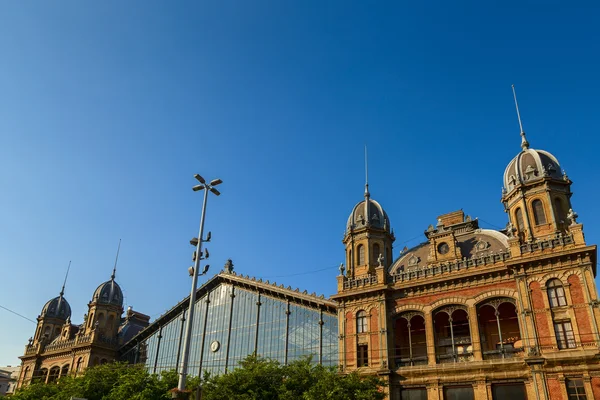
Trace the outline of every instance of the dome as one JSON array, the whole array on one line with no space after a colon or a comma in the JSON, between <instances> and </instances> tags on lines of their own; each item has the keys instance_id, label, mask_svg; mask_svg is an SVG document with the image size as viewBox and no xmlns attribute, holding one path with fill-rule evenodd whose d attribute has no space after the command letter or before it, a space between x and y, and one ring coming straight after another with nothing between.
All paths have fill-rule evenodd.
<instances>
[{"instance_id":1,"label":"dome","mask_svg":"<svg viewBox=\"0 0 600 400\"><path fill-rule=\"evenodd\" d=\"M65 298L61 295L48 301L44 306L41 312L41 316L43 317L58 318L64 320L70 318L71 314L71 308L69 304Z\"/></svg>"},{"instance_id":2,"label":"dome","mask_svg":"<svg viewBox=\"0 0 600 400\"><path fill-rule=\"evenodd\" d=\"M558 161L552 154L543 150L532 149L527 146L523 146L523 150L515 157L511 160L506 169L504 175L504 187L507 192L511 191L518 185L532 182L545 178L550 178L563 180L562 170Z\"/></svg>"},{"instance_id":3,"label":"dome","mask_svg":"<svg viewBox=\"0 0 600 400\"><path fill-rule=\"evenodd\" d=\"M123 296L122 291L119 285L112 279L106 282L105 282L98 286L93 295L92 301L95 301L101 304L111 304L121 306L123 305Z\"/></svg>"},{"instance_id":4,"label":"dome","mask_svg":"<svg viewBox=\"0 0 600 400\"><path fill-rule=\"evenodd\" d=\"M364 200L358 203L353 209L348 219L346 230L348 232L352 229L359 229L367 225L367 220L364 215L369 215L368 220L370 227L384 230L390 233L390 223L387 214L380 204L374 200L370 199L367 193Z\"/></svg>"}]
</instances>

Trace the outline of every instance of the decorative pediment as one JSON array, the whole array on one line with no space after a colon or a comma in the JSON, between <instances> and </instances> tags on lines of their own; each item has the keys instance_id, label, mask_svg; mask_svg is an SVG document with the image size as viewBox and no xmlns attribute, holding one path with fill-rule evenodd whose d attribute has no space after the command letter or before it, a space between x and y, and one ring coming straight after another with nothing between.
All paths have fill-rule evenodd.
<instances>
[{"instance_id":1,"label":"decorative pediment","mask_svg":"<svg viewBox=\"0 0 600 400\"><path fill-rule=\"evenodd\" d=\"M409 267L413 267L417 265L420 261L420 258L415 255L412 255L408 260L408 265Z\"/></svg>"},{"instance_id":2,"label":"decorative pediment","mask_svg":"<svg viewBox=\"0 0 600 400\"><path fill-rule=\"evenodd\" d=\"M484 251L489 248L490 245L489 242L479 239L475 245L475 251L478 252Z\"/></svg>"}]
</instances>

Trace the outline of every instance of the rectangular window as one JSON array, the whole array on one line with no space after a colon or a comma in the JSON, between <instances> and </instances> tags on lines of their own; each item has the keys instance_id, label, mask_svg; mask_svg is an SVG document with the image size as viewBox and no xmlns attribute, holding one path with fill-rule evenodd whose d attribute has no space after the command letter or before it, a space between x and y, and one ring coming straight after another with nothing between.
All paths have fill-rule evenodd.
<instances>
[{"instance_id":1,"label":"rectangular window","mask_svg":"<svg viewBox=\"0 0 600 400\"><path fill-rule=\"evenodd\" d=\"M472 386L456 386L452 387L444 387L444 400L474 400L474 394Z\"/></svg>"},{"instance_id":2,"label":"rectangular window","mask_svg":"<svg viewBox=\"0 0 600 400\"><path fill-rule=\"evenodd\" d=\"M406 389L402 389L400 393L401 393L400 400L427 400L427 392L425 388L410 388Z\"/></svg>"},{"instance_id":3,"label":"rectangular window","mask_svg":"<svg viewBox=\"0 0 600 400\"><path fill-rule=\"evenodd\" d=\"M492 384L492 396L493 400L502 400L506 399L515 400L527 400L525 386L523 383L508 383L506 384Z\"/></svg>"},{"instance_id":4,"label":"rectangular window","mask_svg":"<svg viewBox=\"0 0 600 400\"><path fill-rule=\"evenodd\" d=\"M564 321L560 322L555 322L554 325L557 342L559 349L574 348L576 347L575 339L571 323L570 321Z\"/></svg>"},{"instance_id":5,"label":"rectangular window","mask_svg":"<svg viewBox=\"0 0 600 400\"><path fill-rule=\"evenodd\" d=\"M579 379L567 379L566 381L568 400L587 400L585 392L583 380Z\"/></svg>"},{"instance_id":6,"label":"rectangular window","mask_svg":"<svg viewBox=\"0 0 600 400\"><path fill-rule=\"evenodd\" d=\"M368 366L368 345L364 344L361 344L357 346L357 366L360 367L364 366Z\"/></svg>"}]
</instances>

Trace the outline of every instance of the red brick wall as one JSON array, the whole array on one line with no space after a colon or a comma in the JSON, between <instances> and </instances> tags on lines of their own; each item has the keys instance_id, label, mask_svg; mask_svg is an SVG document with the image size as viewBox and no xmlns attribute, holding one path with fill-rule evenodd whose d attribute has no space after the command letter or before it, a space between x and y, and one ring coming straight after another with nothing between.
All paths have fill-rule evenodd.
<instances>
[{"instance_id":1,"label":"red brick wall","mask_svg":"<svg viewBox=\"0 0 600 400\"><path fill-rule=\"evenodd\" d=\"M537 332L541 346L552 346L553 342L554 332L550 330L548 316L546 312L539 313L535 313ZM531 297L534 310L545 310L544 299L546 293L542 292L541 287L539 282L535 281L530 283Z\"/></svg>"},{"instance_id":2,"label":"red brick wall","mask_svg":"<svg viewBox=\"0 0 600 400\"><path fill-rule=\"evenodd\" d=\"M593 333L591 326L591 322L586 304L582 286L579 277L576 275L572 275L567 278L570 285L571 300L572 300L574 306L579 306L574 309L576 319L576 323L579 329L580 339L582 343L588 343L594 341Z\"/></svg>"},{"instance_id":3,"label":"red brick wall","mask_svg":"<svg viewBox=\"0 0 600 400\"><path fill-rule=\"evenodd\" d=\"M595 377L591 379L591 383L594 397L594 399L600 399L600 378L596 377Z\"/></svg>"},{"instance_id":4,"label":"red brick wall","mask_svg":"<svg viewBox=\"0 0 600 400\"><path fill-rule=\"evenodd\" d=\"M371 365L379 364L379 345L378 330L379 332L378 309L376 308L371 309L370 324L369 328L370 332L370 342L369 346L370 350L370 360Z\"/></svg>"},{"instance_id":5,"label":"red brick wall","mask_svg":"<svg viewBox=\"0 0 600 400\"><path fill-rule=\"evenodd\" d=\"M558 381L558 379L547 379L547 383L548 387L550 400L563 400L562 391L563 390L561 382Z\"/></svg>"},{"instance_id":6,"label":"red brick wall","mask_svg":"<svg viewBox=\"0 0 600 400\"><path fill-rule=\"evenodd\" d=\"M516 290L516 282L505 282L476 287L466 288L442 292L438 294L422 296L418 296L397 300L395 305L410 304L420 304L424 305L432 303L438 300L456 296L459 297L465 297L469 298L492 290L505 289Z\"/></svg>"},{"instance_id":7,"label":"red brick wall","mask_svg":"<svg viewBox=\"0 0 600 400\"><path fill-rule=\"evenodd\" d=\"M346 361L351 364L354 363L356 349L354 345L354 337L355 329L356 321L351 311L346 313L344 344L345 342L345 351Z\"/></svg>"}]
</instances>

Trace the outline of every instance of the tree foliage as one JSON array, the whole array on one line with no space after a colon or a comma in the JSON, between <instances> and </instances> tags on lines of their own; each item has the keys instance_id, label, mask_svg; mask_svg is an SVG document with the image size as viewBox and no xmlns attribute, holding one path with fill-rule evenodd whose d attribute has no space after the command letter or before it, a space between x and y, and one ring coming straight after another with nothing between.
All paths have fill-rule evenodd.
<instances>
[{"instance_id":1,"label":"tree foliage","mask_svg":"<svg viewBox=\"0 0 600 400\"><path fill-rule=\"evenodd\" d=\"M286 366L275 361L253 356L249 356L240 363L240 367L227 374L222 375L205 377L202 387L202 400L218 400L226 398L236 400L379 400L385 397L381 389L382 382L376 377L362 377L355 373L344 375L338 374L334 368L313 364L310 358L306 358L293 362Z\"/></svg>"},{"instance_id":2,"label":"tree foliage","mask_svg":"<svg viewBox=\"0 0 600 400\"><path fill-rule=\"evenodd\" d=\"M385 397L380 388L382 382L375 377L362 377L355 373L345 375L339 374L332 368L312 364L310 357L295 361L286 366L274 361L251 355L241 362L239 367L226 374L212 376L205 374L201 388L203 400L298 400L379 400ZM159 375L148 373L143 365L130 365L123 363L112 363L89 368L81 376L75 377L65 376L53 384L34 383L19 390L13 395L13 400L68 400L72 397L94 400L154 400L171 399L170 390L177 386L178 374L174 371L167 371ZM195 393L199 383L199 378L189 378L187 388Z\"/></svg>"}]
</instances>

